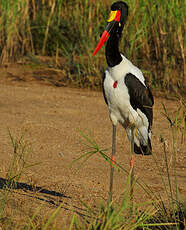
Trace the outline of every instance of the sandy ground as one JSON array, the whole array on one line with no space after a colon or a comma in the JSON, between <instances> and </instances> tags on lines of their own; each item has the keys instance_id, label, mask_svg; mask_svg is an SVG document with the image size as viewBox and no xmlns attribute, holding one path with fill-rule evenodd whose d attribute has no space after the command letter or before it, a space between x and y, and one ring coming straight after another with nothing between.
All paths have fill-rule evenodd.
<instances>
[{"instance_id":1,"label":"sandy ground","mask_svg":"<svg viewBox=\"0 0 186 230\"><path fill-rule=\"evenodd\" d=\"M101 149L108 149L106 154L110 155L111 145L112 126L110 122L106 105L101 92L90 91L85 89L77 89L65 87L56 87L49 81L45 80L46 71L41 78L38 72L33 73L25 67L1 67L0 88L0 118L1 122L0 137L1 142L0 149L0 193L6 181L8 169L13 155L13 149L8 131L9 130L14 138L18 140L22 134L26 148L25 152L28 156L27 163L35 165L25 170L20 179L16 189L13 190L9 199L9 204L7 212L16 223L31 216L36 212L37 207L41 207L39 214L40 218L46 217L57 208L62 201L62 207L58 213L57 224L68 227L74 211L77 215L84 215L86 211L81 202L82 201L94 208L100 203L106 202L108 195L110 165L98 154L93 155L87 162L79 161L71 165L70 164L84 153L91 150L87 147L88 142L83 138L78 129L90 137L95 139ZM164 160L163 145L161 141L162 136L165 140L168 159L171 171L171 179L173 179L172 166L173 166L172 143L172 136L169 124L163 114L163 110L162 103L164 103L169 114L174 117L179 105L179 101L159 97L155 97L153 133L152 140L153 152L153 156L141 156L137 155L135 159L135 174L139 179L140 183L144 182L150 187L153 192L165 195L160 174L155 163L154 158L156 159L167 185L165 164ZM181 132L176 131L175 142L177 154L177 179L179 191L183 199L186 192L186 142L181 140ZM117 133L117 148L116 161L124 167L128 172L129 168L129 143L125 133L122 127L118 126ZM120 200L122 193L125 188L128 175L120 170L115 173L114 178L114 186L113 197L116 202ZM136 184L134 198L136 202L145 202L150 197Z\"/></svg>"}]
</instances>

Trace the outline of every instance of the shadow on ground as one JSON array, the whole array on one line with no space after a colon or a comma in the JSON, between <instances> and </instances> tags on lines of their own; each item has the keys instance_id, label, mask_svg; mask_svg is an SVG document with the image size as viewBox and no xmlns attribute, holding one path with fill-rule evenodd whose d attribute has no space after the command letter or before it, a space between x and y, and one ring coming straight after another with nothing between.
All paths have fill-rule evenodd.
<instances>
[{"instance_id":1,"label":"shadow on ground","mask_svg":"<svg viewBox=\"0 0 186 230\"><path fill-rule=\"evenodd\" d=\"M86 209L78 207L73 205L69 205L67 201L66 203L62 198L71 199L73 198L71 196L67 196L62 193L51 190L45 189L39 186L34 186L26 183L20 182L11 182L10 180L6 179L0 177L0 190L7 189L11 189L15 191L20 190L24 191L26 193L20 194L22 195L45 202L57 208L62 202L63 204L61 208L62 208L68 211L72 211L80 216L84 218L87 214L85 216Z\"/></svg>"},{"instance_id":2,"label":"shadow on ground","mask_svg":"<svg viewBox=\"0 0 186 230\"><path fill-rule=\"evenodd\" d=\"M5 186L12 189L18 189L22 190L26 192L28 191L33 192L37 192L43 194L51 195L57 197L72 198L61 193L54 191L45 189L41 187L30 185L26 183L18 182L14 182L12 184L9 180L2 178L0 178L0 189L6 188L5 187Z\"/></svg>"}]
</instances>

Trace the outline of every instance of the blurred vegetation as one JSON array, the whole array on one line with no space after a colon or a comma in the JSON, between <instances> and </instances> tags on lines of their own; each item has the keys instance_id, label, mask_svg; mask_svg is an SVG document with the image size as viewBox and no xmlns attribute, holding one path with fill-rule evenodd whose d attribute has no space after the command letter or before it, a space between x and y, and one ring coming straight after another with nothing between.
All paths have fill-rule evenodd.
<instances>
[{"instance_id":1,"label":"blurred vegetation","mask_svg":"<svg viewBox=\"0 0 186 230\"><path fill-rule=\"evenodd\" d=\"M93 58L92 53L106 24L106 20L110 10L110 6L113 1L83 0L26 0L0 0L0 62L3 63L17 60L21 57L27 55L51 56L55 58L55 67L64 69L67 76L71 80L76 81L78 86L99 88L101 81L101 71L105 67L104 48ZM121 52L136 65L140 67L150 82L151 87L165 89L171 92L180 89L184 92L186 83L185 72L185 26L186 22L185 17L186 8L185 1L179 0L166 1L158 0L144 1L146 0L126 0L129 6L129 15L128 20L124 28L121 44ZM59 61L61 57L65 58L65 64L61 65Z\"/></svg>"}]
</instances>

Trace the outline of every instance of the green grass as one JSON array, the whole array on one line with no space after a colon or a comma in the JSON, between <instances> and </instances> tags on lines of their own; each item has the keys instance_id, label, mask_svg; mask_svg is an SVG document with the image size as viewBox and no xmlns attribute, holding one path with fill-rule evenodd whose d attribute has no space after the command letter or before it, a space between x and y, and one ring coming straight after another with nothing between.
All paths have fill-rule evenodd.
<instances>
[{"instance_id":1,"label":"green grass","mask_svg":"<svg viewBox=\"0 0 186 230\"><path fill-rule=\"evenodd\" d=\"M147 202L134 202L131 204L130 196L130 189L129 172L116 162L114 167L128 176L120 202L113 201L111 204L103 203L93 208L82 201L82 205L86 211L83 218L73 212L72 207L72 219L70 224L64 228L69 229L81 230L85 229L92 230L112 230L117 229L132 230L184 230L186 226L186 204L179 194L176 168L177 166L177 152L176 147L179 143L184 141L184 137L186 129L185 116L186 107L183 101L179 99L180 106L178 106L177 113L172 115L167 110L166 106L162 105L162 112L166 120L170 125L170 131L172 138L171 154L172 160L172 167L168 161L166 140L161 136L163 161L165 172L163 172L155 156L153 157L156 167L156 171L161 177L164 195L155 192L140 178L135 178L134 187L134 192L138 185L142 190L142 194L145 194L151 199ZM41 204L27 216L22 217L21 222L16 222L15 217L18 212L18 208L21 204L16 199L14 195L17 184L28 168L37 165L28 163L28 156L30 153L30 144L24 140L24 134L15 138L9 130L9 134L12 146L12 152L7 174L6 182L0 191L0 226L4 229L12 229L16 230L20 229L29 230L56 230L61 229L58 225L56 218L60 213L61 208L63 208L63 202L59 204L57 208L47 217L40 214ZM72 162L72 166L79 170L83 169L83 164L97 154L107 162L110 166L111 160L108 153L108 149L101 149L94 137L86 135L83 131L79 131L83 140L86 150L79 158ZM81 167L75 167L79 162ZM133 211L131 214L131 205L133 206ZM182 137L177 140L176 136ZM13 201L13 207L11 204Z\"/></svg>"},{"instance_id":2,"label":"green grass","mask_svg":"<svg viewBox=\"0 0 186 230\"><path fill-rule=\"evenodd\" d=\"M84 87L99 88L101 83L100 78L101 71L105 65L104 49L97 54L96 57L92 57L92 53L99 39L100 34L103 32L110 9L110 4L114 1L88 1L72 0L68 1L62 0L44 1L10 0L0 0L0 40L1 62L2 63L12 60L16 60L20 57L31 53L34 55L48 55L56 58L56 67L65 69L69 79L75 83L79 87ZM168 1L154 0L150 1L138 0L134 0L130 1L126 0L129 6L129 17L124 29L121 44L121 51L138 66L143 70L145 75L150 82L152 87L157 88L165 89L171 92L181 88L184 93L185 75L185 50L184 52L185 38L184 34L185 28L185 16L186 6L183 1L177 0ZM66 66L60 66L58 59L65 56L66 62Z\"/></svg>"},{"instance_id":3,"label":"green grass","mask_svg":"<svg viewBox=\"0 0 186 230\"><path fill-rule=\"evenodd\" d=\"M111 204L112 208L106 204L101 206L96 212L85 205L89 211L89 219L83 222L78 219L72 221L76 229L83 229L96 230L101 229L105 230L118 229L154 230L158 229L163 230L173 229L178 230L184 230L186 227L186 204L179 194L177 178L177 153L176 146L183 142L186 129L186 122L185 117L186 107L184 102L182 99L178 99L180 105L178 106L177 113L172 115L168 113L166 106L162 103L163 114L170 127L172 143L171 149L172 167L168 161L166 141L163 137L159 136L162 143L162 153L165 172L163 172L154 154L153 157L156 168L155 172L160 175L164 193L164 198L161 193L155 192L140 178L135 178L134 189L138 186L141 188L144 194L148 195L151 201L140 203L133 203L133 211L132 216L130 211L131 207L129 179L130 174L127 170L117 163L113 166L128 175L128 179L122 196L122 200L118 203L114 202ZM101 149L94 138L80 131L80 133L84 140L86 148L85 152L76 160L73 163L80 161L80 167L83 167L83 163L90 159L93 155L97 154L108 163L111 164L111 158L107 155L108 149ZM176 140L176 136L182 137Z\"/></svg>"},{"instance_id":4,"label":"green grass","mask_svg":"<svg viewBox=\"0 0 186 230\"><path fill-rule=\"evenodd\" d=\"M160 193L156 193L143 181L139 178L135 179L134 188L134 191L136 186L140 186L145 194L146 194L150 197L151 201L146 203L134 203L132 216L130 211L131 207L129 179L130 175L128 171L116 162L115 167L116 169L120 169L124 173L128 175L128 180L123 193L122 201L118 204L112 203L112 209L106 205L98 209L98 213L94 214L94 210L88 209L90 211L89 216L93 215L93 219L88 225L85 221L83 224L77 220L78 224L74 223L77 229L101 229L105 230L118 229L127 229L131 230L133 229L140 230L145 229L154 230L158 229L162 230L173 229L178 230L186 228L186 203L181 197L178 190L177 173L176 168L177 156L175 136L178 132L181 137L186 130L185 115L186 108L182 100L180 102L180 106L177 113L172 118L168 113L166 107L162 105L165 116L170 125L170 129L172 136L172 159L173 157L172 169L168 163L166 141L161 137L163 145L162 151L164 156L164 167L166 170L166 177L158 163L156 158L154 155L153 157L156 167L156 173L160 174L165 197L163 198ZM80 160L82 161L80 164L81 166L95 154L99 154L106 162L111 163L110 157L106 154L107 150L103 149L100 149L98 145L94 139L81 132L82 136L85 141L85 144L88 150L72 163L75 163ZM173 175L173 179L171 179L171 172Z\"/></svg>"}]
</instances>

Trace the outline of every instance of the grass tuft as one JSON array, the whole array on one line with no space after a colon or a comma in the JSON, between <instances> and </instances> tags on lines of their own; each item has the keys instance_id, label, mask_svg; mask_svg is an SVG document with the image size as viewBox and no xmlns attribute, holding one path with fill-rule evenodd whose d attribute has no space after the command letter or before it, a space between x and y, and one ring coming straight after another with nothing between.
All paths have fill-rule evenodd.
<instances>
[{"instance_id":1,"label":"grass tuft","mask_svg":"<svg viewBox=\"0 0 186 230\"><path fill-rule=\"evenodd\" d=\"M57 68L64 68L68 77L76 86L81 87L100 88L101 84L100 78L103 66L105 66L104 49L97 54L96 57L92 57L93 51L106 24L106 20L110 10L110 6L113 1L82 1L78 0L72 1L55 0L49 1L5 0L0 0L0 38L1 64L11 60L15 61L24 55L46 55L55 57ZM129 17L124 29L121 44L121 51L138 66L141 68L153 87L156 88L166 89L170 92L177 92L179 88L183 94L184 92L186 83L185 72L186 65L184 48L185 40L184 32L186 27L184 18L185 16L186 6L183 1L168 1L154 0L150 1L126 0L129 6ZM65 66L59 64L59 57L64 57L66 61Z\"/></svg>"}]
</instances>

